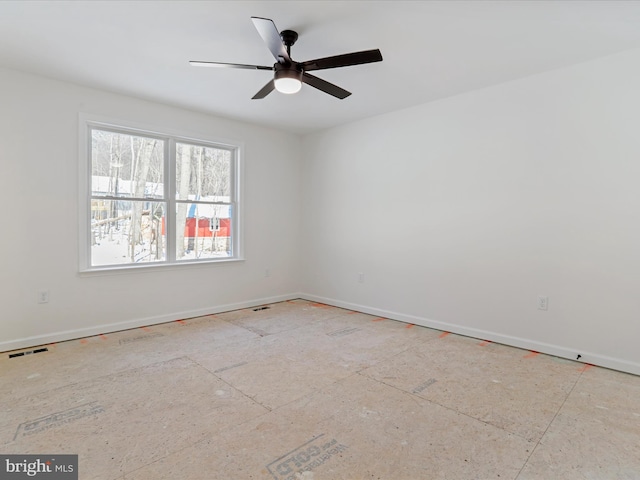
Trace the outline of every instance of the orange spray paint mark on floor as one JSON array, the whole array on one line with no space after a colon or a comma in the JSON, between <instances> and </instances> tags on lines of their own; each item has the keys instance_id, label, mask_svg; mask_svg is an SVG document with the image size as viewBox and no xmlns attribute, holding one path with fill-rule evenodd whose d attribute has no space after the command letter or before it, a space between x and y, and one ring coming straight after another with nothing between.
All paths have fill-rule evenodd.
<instances>
[{"instance_id":1,"label":"orange spray paint mark on floor","mask_svg":"<svg viewBox=\"0 0 640 480\"><path fill-rule=\"evenodd\" d=\"M151 329L145 326L141 327L139 327L143 330L147 332L151 332Z\"/></svg>"},{"instance_id":2,"label":"orange spray paint mark on floor","mask_svg":"<svg viewBox=\"0 0 640 480\"><path fill-rule=\"evenodd\" d=\"M103 334L100 334L100 338L103 340L107 340L107 336Z\"/></svg>"},{"instance_id":3,"label":"orange spray paint mark on floor","mask_svg":"<svg viewBox=\"0 0 640 480\"><path fill-rule=\"evenodd\" d=\"M404 327L408 329L409 329L415 326L415 324L408 324Z\"/></svg>"},{"instance_id":4,"label":"orange spray paint mark on floor","mask_svg":"<svg viewBox=\"0 0 640 480\"><path fill-rule=\"evenodd\" d=\"M588 370L593 367L595 366L591 364L586 364L578 371L583 372L584 372Z\"/></svg>"},{"instance_id":5,"label":"orange spray paint mark on floor","mask_svg":"<svg viewBox=\"0 0 640 480\"><path fill-rule=\"evenodd\" d=\"M181 324L183 324L187 323L183 320L177 320L175 321Z\"/></svg>"},{"instance_id":6,"label":"orange spray paint mark on floor","mask_svg":"<svg viewBox=\"0 0 640 480\"><path fill-rule=\"evenodd\" d=\"M84 338L82 339L80 339L80 343L83 344L89 343L88 342L88 340Z\"/></svg>"},{"instance_id":7,"label":"orange spray paint mark on floor","mask_svg":"<svg viewBox=\"0 0 640 480\"><path fill-rule=\"evenodd\" d=\"M446 337L446 336L450 335L451 332L444 332L439 335L439 339L440 337L441 339Z\"/></svg>"},{"instance_id":8,"label":"orange spray paint mark on floor","mask_svg":"<svg viewBox=\"0 0 640 480\"><path fill-rule=\"evenodd\" d=\"M486 346L490 344L491 342L492 344L492 342L488 340L485 340L481 342L477 345L482 346Z\"/></svg>"},{"instance_id":9,"label":"orange spray paint mark on floor","mask_svg":"<svg viewBox=\"0 0 640 480\"><path fill-rule=\"evenodd\" d=\"M539 352L534 351L530 351L530 353L529 353L522 358L526 358L525 359L533 358L539 355Z\"/></svg>"},{"instance_id":10,"label":"orange spray paint mark on floor","mask_svg":"<svg viewBox=\"0 0 640 480\"><path fill-rule=\"evenodd\" d=\"M386 320L387 319L383 317L380 317L372 319L373 322L378 322Z\"/></svg>"},{"instance_id":11,"label":"orange spray paint mark on floor","mask_svg":"<svg viewBox=\"0 0 640 480\"><path fill-rule=\"evenodd\" d=\"M311 306L321 308L331 308L331 306L329 305L324 304L320 303L312 303Z\"/></svg>"}]
</instances>

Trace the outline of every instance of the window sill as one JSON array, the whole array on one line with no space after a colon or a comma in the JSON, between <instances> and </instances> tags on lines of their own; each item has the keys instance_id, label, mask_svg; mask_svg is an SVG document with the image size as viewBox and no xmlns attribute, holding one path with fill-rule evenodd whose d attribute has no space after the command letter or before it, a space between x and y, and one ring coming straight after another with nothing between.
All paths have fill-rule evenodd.
<instances>
[{"instance_id":1,"label":"window sill","mask_svg":"<svg viewBox=\"0 0 640 480\"><path fill-rule=\"evenodd\" d=\"M180 270L187 268L204 268L208 267L235 264L245 262L244 258L229 258L227 259L206 260L194 261L186 261L178 263L170 263L142 265L123 265L100 267L95 267L88 269L83 269L78 272L79 276L84 277L107 275L118 275L136 273L147 273L159 271Z\"/></svg>"}]
</instances>

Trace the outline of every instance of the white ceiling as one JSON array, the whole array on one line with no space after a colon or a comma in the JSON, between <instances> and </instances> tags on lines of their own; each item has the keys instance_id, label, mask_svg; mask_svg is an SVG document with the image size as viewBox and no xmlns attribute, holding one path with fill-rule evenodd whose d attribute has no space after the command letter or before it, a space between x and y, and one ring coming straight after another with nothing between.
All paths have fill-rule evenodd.
<instances>
[{"instance_id":1,"label":"white ceiling","mask_svg":"<svg viewBox=\"0 0 640 480\"><path fill-rule=\"evenodd\" d=\"M5 1L0 1L0 66L32 73L213 114L266 125L298 133L306 133L581 62L640 46L640 2L636 1L344 1ZM250 99L271 78L272 72L191 67L188 60L200 60L265 65L275 62L249 19L254 15L273 19L279 30L295 29L301 37L292 49L292 58L300 61L379 47L385 61L313 73L354 93L345 100L338 100L306 85L299 94L286 96L275 91L261 101Z\"/></svg>"}]
</instances>

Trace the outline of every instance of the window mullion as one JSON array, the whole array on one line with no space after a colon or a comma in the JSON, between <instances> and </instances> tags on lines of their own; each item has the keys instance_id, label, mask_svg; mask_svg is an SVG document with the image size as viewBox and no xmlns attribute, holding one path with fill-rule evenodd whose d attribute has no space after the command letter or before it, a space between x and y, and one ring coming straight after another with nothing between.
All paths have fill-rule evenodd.
<instances>
[{"instance_id":1,"label":"window mullion","mask_svg":"<svg viewBox=\"0 0 640 480\"><path fill-rule=\"evenodd\" d=\"M176 203L176 168L177 163L176 158L176 147L175 140L171 138L166 143L165 177L167 180L164 187L165 196L167 201L167 213L165 218L166 232L166 257L168 262L172 263L176 261Z\"/></svg>"}]
</instances>

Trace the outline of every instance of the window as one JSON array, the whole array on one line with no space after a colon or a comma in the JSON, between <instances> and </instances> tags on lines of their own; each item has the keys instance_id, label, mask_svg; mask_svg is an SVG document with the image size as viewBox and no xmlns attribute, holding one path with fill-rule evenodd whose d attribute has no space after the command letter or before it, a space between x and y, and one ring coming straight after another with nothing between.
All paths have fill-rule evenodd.
<instances>
[{"instance_id":1,"label":"window","mask_svg":"<svg viewBox=\"0 0 640 480\"><path fill-rule=\"evenodd\" d=\"M222 261L239 258L237 184L239 147L87 122L85 126L88 146L85 187L87 207L83 212L85 256L81 255L81 269L84 270Z\"/></svg>"}]
</instances>

